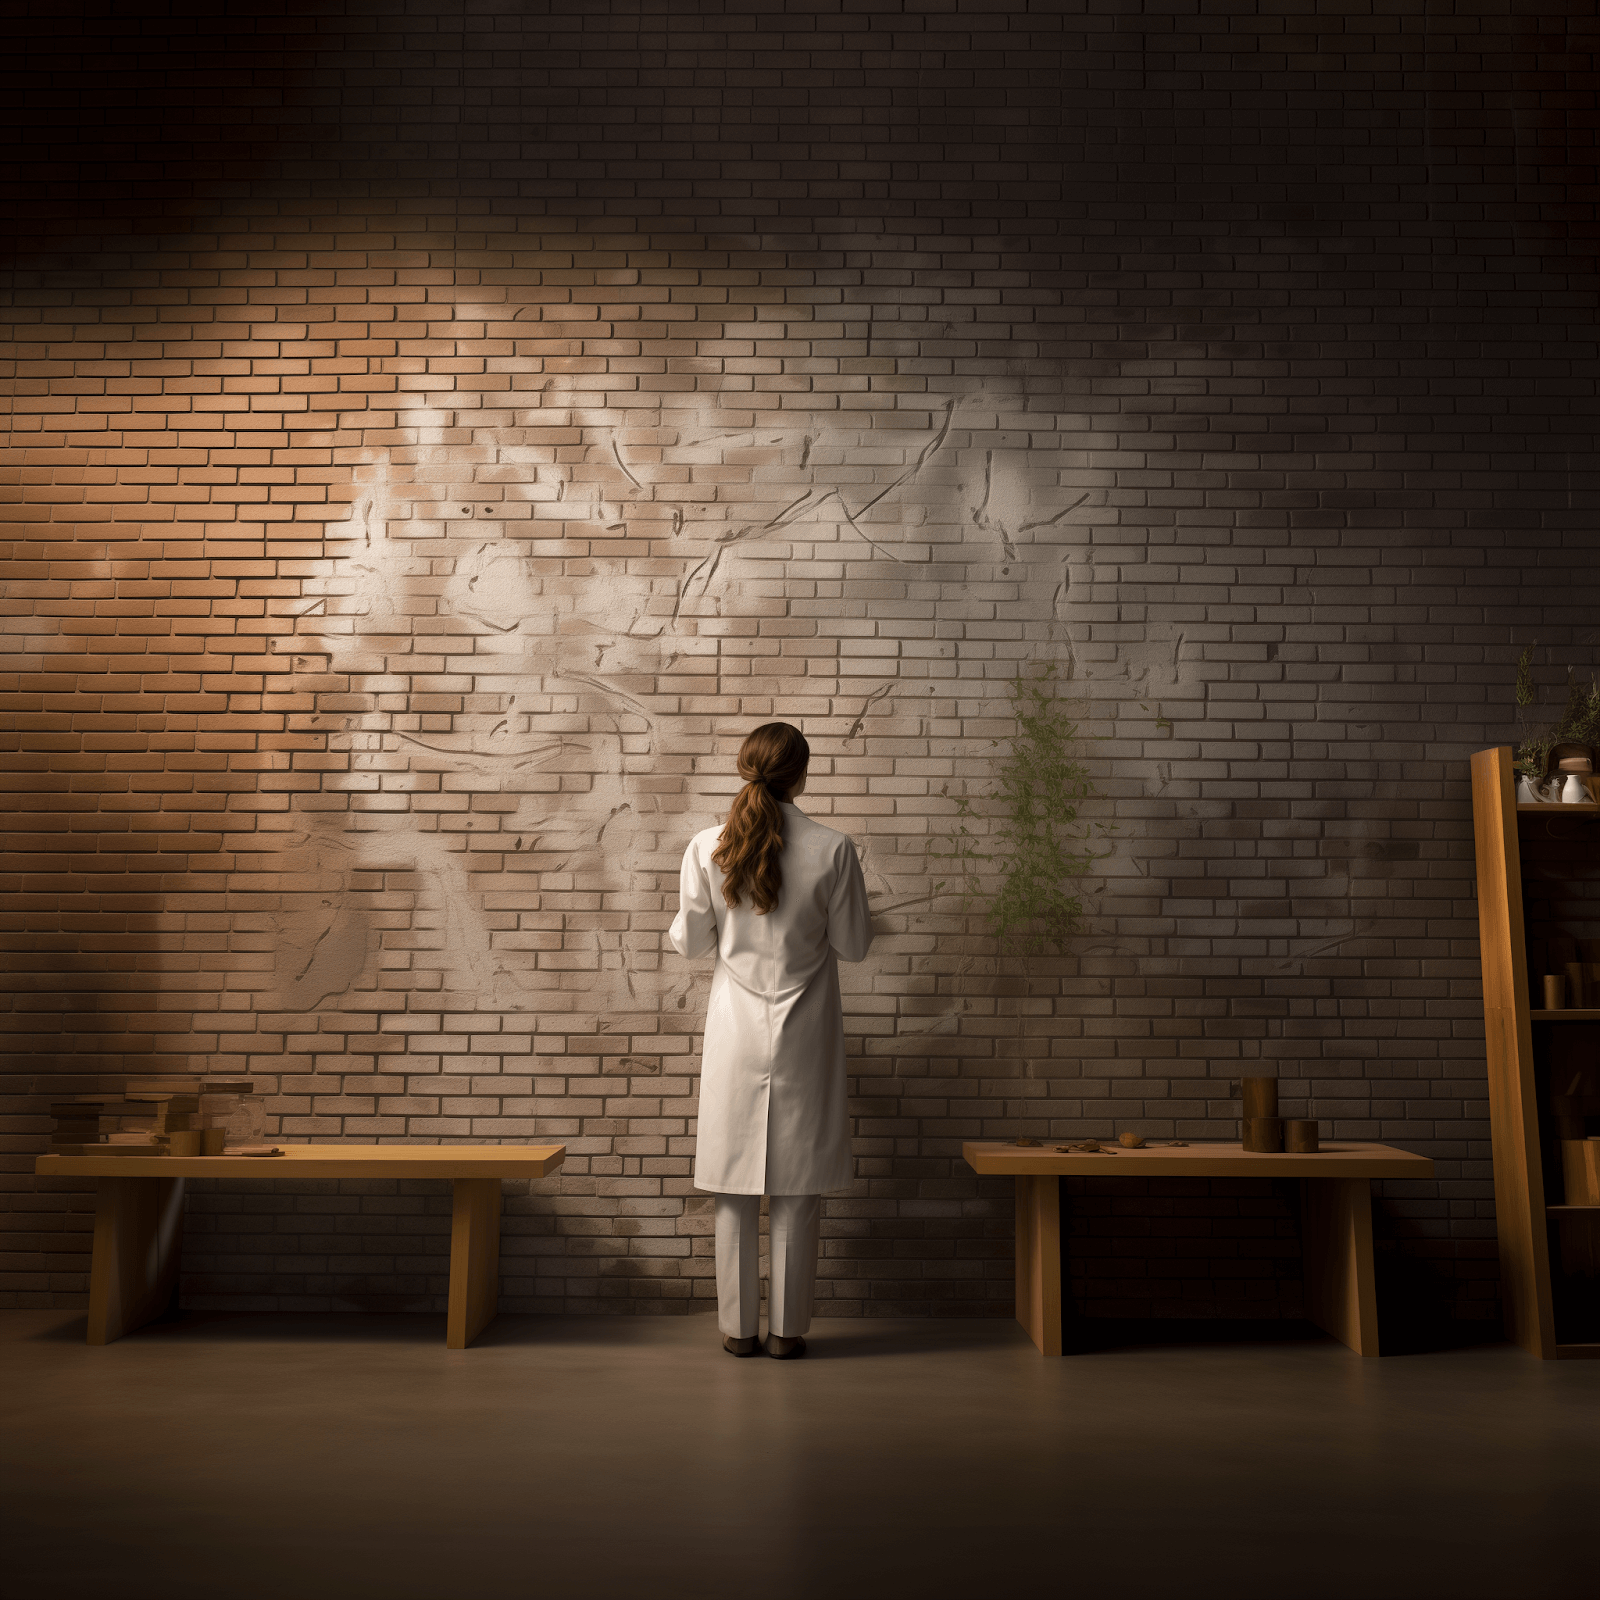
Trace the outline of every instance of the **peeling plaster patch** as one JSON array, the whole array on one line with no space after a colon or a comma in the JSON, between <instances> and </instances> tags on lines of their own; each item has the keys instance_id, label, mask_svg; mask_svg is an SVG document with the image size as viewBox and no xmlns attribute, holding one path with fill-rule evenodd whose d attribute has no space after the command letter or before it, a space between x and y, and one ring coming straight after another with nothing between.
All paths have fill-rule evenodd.
<instances>
[{"instance_id":1,"label":"peeling plaster patch","mask_svg":"<svg viewBox=\"0 0 1600 1600\"><path fill-rule=\"evenodd\" d=\"M482 544L457 560L451 580L444 588L441 612L458 615L498 633L512 632L540 608L539 586L528 571L528 563L517 553L496 542Z\"/></svg>"},{"instance_id":2,"label":"peeling plaster patch","mask_svg":"<svg viewBox=\"0 0 1600 1600\"><path fill-rule=\"evenodd\" d=\"M652 422L573 402L579 380L550 379L512 427L460 426L465 419L421 405L401 416L412 446L362 464L349 514L333 528L281 652L316 704L305 720L347 764L321 797L347 796L348 810L319 810L307 828L317 838L316 901L282 914L276 997L291 1012L343 1005L382 974L384 1003L592 1017L596 1029L687 1007L709 979L662 953L658 898L690 833L719 821L732 791L726 769L749 719L718 714L709 734L703 708L762 680L757 697L816 685L804 723L823 760L849 764L911 739L948 773L989 755L985 740L946 738L951 694L987 696L1003 718L1010 661L1056 659L1089 695L1120 696L1179 669L1183 635L1121 628L1108 643L1102 619L1119 574L1098 568L1095 523L1107 499L1036 426L1008 425L1007 399L981 395L937 403L920 433L818 414L781 429L723 428L712 396L665 403ZM909 921L936 900L927 855L850 813L847 793L833 812L859 841L875 914ZM793 612L826 647L821 657L789 656L764 619ZM1018 644L969 650L959 629L914 623L928 604Z\"/></svg>"}]
</instances>

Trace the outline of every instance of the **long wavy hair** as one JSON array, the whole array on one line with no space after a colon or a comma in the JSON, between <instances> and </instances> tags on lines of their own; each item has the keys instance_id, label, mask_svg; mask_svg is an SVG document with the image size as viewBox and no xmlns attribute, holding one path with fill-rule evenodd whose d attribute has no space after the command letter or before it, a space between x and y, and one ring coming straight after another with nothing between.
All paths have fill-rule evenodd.
<instances>
[{"instance_id":1,"label":"long wavy hair","mask_svg":"<svg viewBox=\"0 0 1600 1600\"><path fill-rule=\"evenodd\" d=\"M759 915L769 913L778 903L782 882L783 815L779 805L804 778L810 755L808 743L798 729L784 722L761 724L744 739L737 756L737 771L746 782L733 802L712 859L724 874L722 893L729 908L738 908L746 891Z\"/></svg>"}]
</instances>

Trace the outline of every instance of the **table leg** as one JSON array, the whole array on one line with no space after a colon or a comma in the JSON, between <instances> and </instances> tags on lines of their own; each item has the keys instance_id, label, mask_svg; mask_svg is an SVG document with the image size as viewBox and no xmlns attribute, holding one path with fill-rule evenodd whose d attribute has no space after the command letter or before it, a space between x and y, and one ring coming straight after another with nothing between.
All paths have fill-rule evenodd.
<instances>
[{"instance_id":1,"label":"table leg","mask_svg":"<svg viewBox=\"0 0 1600 1600\"><path fill-rule=\"evenodd\" d=\"M447 1325L447 1348L466 1349L495 1315L497 1307L501 1185L500 1178L482 1179L454 1179L452 1229Z\"/></svg>"},{"instance_id":2,"label":"table leg","mask_svg":"<svg viewBox=\"0 0 1600 1600\"><path fill-rule=\"evenodd\" d=\"M177 1283L183 1214L184 1182L183 1178L101 1177L98 1182L91 1270L87 1342L92 1345L107 1345L167 1310L173 1301Z\"/></svg>"},{"instance_id":3,"label":"table leg","mask_svg":"<svg viewBox=\"0 0 1600 1600\"><path fill-rule=\"evenodd\" d=\"M1361 1356L1376 1357L1379 1353L1376 1290L1372 1237L1370 1180L1363 1179L1319 1178L1302 1180L1302 1228L1306 1303L1308 1317Z\"/></svg>"},{"instance_id":4,"label":"table leg","mask_svg":"<svg viewBox=\"0 0 1600 1600\"><path fill-rule=\"evenodd\" d=\"M1059 1178L1052 1176L1020 1176L1016 1178L1016 1246L1015 1297L1017 1318L1044 1357L1062 1356L1062 1309Z\"/></svg>"}]
</instances>

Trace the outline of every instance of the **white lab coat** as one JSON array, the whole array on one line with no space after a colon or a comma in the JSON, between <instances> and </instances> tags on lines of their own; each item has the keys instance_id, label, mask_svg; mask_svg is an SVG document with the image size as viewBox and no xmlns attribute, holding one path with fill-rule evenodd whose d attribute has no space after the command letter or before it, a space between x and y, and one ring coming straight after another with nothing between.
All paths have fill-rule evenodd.
<instances>
[{"instance_id":1,"label":"white lab coat","mask_svg":"<svg viewBox=\"0 0 1600 1600\"><path fill-rule=\"evenodd\" d=\"M720 841L720 827L695 835L682 861L679 910L668 934L674 949L687 957L718 953L704 1027L695 1178L696 1187L718 1193L804 1195L845 1187L851 1180L843 1016L836 960L861 961L873 940L866 889L856 851L849 838L808 818L792 804L784 803L783 883L778 905L768 915L757 914L746 891L738 908L728 908L722 894L723 874L710 857Z\"/></svg>"}]
</instances>

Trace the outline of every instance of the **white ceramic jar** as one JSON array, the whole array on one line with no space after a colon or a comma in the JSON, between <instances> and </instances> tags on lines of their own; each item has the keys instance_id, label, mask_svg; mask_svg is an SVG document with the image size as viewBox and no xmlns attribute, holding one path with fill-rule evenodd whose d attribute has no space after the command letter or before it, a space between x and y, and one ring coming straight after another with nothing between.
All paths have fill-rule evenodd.
<instances>
[{"instance_id":1,"label":"white ceramic jar","mask_svg":"<svg viewBox=\"0 0 1600 1600\"><path fill-rule=\"evenodd\" d=\"M1592 770L1592 763L1588 757L1575 756L1562 759L1559 763L1559 769L1566 779L1561 785L1559 797L1563 803L1584 803L1590 800L1588 775Z\"/></svg>"}]
</instances>

